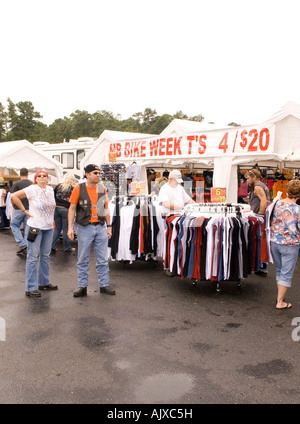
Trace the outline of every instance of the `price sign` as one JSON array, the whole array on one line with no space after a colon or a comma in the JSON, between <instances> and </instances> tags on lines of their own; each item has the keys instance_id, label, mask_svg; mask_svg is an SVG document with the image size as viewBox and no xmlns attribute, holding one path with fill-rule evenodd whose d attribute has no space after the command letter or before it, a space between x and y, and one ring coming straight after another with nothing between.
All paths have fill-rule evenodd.
<instances>
[{"instance_id":1,"label":"price sign","mask_svg":"<svg viewBox=\"0 0 300 424\"><path fill-rule=\"evenodd\" d=\"M214 203L225 203L226 201L226 188L220 188L212 187L211 190L211 202Z\"/></svg>"},{"instance_id":2,"label":"price sign","mask_svg":"<svg viewBox=\"0 0 300 424\"><path fill-rule=\"evenodd\" d=\"M114 151L110 151L109 154L109 162L116 162L116 153Z\"/></svg>"},{"instance_id":3,"label":"price sign","mask_svg":"<svg viewBox=\"0 0 300 424\"><path fill-rule=\"evenodd\" d=\"M132 182L131 185L131 194L135 195L142 194L142 195L146 194L146 184L145 180L144 182L138 181L140 182Z\"/></svg>"}]
</instances>

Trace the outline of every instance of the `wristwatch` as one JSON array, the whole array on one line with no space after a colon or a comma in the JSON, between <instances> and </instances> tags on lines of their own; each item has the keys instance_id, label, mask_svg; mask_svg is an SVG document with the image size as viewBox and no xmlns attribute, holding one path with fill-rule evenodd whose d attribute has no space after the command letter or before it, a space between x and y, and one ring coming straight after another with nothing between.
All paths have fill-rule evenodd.
<instances>
[{"instance_id":1,"label":"wristwatch","mask_svg":"<svg viewBox=\"0 0 300 424\"><path fill-rule=\"evenodd\" d=\"M109 224L108 226L107 224L107 227L111 227L113 226Z\"/></svg>"}]
</instances>

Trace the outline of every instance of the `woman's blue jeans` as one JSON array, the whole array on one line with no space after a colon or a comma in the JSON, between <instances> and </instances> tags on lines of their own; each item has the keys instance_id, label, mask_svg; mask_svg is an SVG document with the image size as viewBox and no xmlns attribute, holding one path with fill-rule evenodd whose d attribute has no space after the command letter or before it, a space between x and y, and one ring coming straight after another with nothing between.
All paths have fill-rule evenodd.
<instances>
[{"instance_id":1,"label":"woman's blue jeans","mask_svg":"<svg viewBox=\"0 0 300 424\"><path fill-rule=\"evenodd\" d=\"M12 219L10 225L12 231L15 239L17 243L18 243L20 247L28 245L27 244L27 242L25 238L24 238L20 228L22 223L23 223L24 234L25 233L26 227L26 225L28 218L20 209L15 209L13 210Z\"/></svg>"},{"instance_id":2,"label":"woman's blue jeans","mask_svg":"<svg viewBox=\"0 0 300 424\"><path fill-rule=\"evenodd\" d=\"M49 262L50 258L51 246L53 234L53 229L48 230L41 230L37 236L34 242L27 241L27 248L26 271L26 291L36 290L38 286L44 286L49 285ZM25 232L26 234L26 239L29 230L28 225Z\"/></svg>"},{"instance_id":3,"label":"woman's blue jeans","mask_svg":"<svg viewBox=\"0 0 300 424\"><path fill-rule=\"evenodd\" d=\"M55 224L55 228L53 232L53 239L51 249L55 249L57 242L61 232L62 230L63 236L63 243L64 251L70 251L73 249L70 245L69 240L67 235L68 231L68 209L66 208L62 208L56 207L55 210L54 218Z\"/></svg>"},{"instance_id":4,"label":"woman's blue jeans","mask_svg":"<svg viewBox=\"0 0 300 424\"><path fill-rule=\"evenodd\" d=\"M299 245L284 245L271 242L270 247L271 245L271 251L273 258L276 270L276 279L278 284L287 288L291 287L293 274L296 263L298 258L299 250Z\"/></svg>"},{"instance_id":5,"label":"woman's blue jeans","mask_svg":"<svg viewBox=\"0 0 300 424\"><path fill-rule=\"evenodd\" d=\"M89 225L86 226L78 225L77 233L78 243L78 260L77 264L78 274L78 283L79 287L88 287L89 265L91 245L94 244L94 253L96 261L96 270L98 277L98 282L100 287L105 287L109 285L108 247L108 239L106 225Z\"/></svg>"}]
</instances>

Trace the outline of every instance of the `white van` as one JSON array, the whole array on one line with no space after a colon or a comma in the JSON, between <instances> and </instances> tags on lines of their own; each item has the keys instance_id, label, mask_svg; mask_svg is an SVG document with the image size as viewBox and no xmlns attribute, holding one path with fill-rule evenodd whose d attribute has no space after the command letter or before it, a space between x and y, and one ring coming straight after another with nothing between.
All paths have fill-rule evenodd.
<instances>
[{"instance_id":1,"label":"white van","mask_svg":"<svg viewBox=\"0 0 300 424\"><path fill-rule=\"evenodd\" d=\"M74 174L77 179L84 177L80 173L80 163L81 161L94 144L98 138L84 137L85 138L74 139L70 139L69 142L55 143L54 144L46 142L41 141L33 142L33 146L39 150L43 151L46 155L60 162L63 166L64 172L70 172Z\"/></svg>"}]
</instances>

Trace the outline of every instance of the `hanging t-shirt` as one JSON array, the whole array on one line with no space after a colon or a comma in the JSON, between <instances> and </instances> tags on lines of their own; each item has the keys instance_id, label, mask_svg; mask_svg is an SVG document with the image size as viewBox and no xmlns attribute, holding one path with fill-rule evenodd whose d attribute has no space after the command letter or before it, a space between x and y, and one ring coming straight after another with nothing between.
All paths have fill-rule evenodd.
<instances>
[{"instance_id":1,"label":"hanging t-shirt","mask_svg":"<svg viewBox=\"0 0 300 424\"><path fill-rule=\"evenodd\" d=\"M23 189L29 202L29 214L32 216L28 219L27 223L29 226L36 227L42 230L47 230L53 228L54 220L54 213L56 204L54 196L54 191L52 187L48 186L44 189L35 184L31 185Z\"/></svg>"},{"instance_id":2,"label":"hanging t-shirt","mask_svg":"<svg viewBox=\"0 0 300 424\"><path fill-rule=\"evenodd\" d=\"M129 166L127 170L127 179L131 179L133 181L139 181L140 179L140 166L136 164L133 164Z\"/></svg>"}]
</instances>

